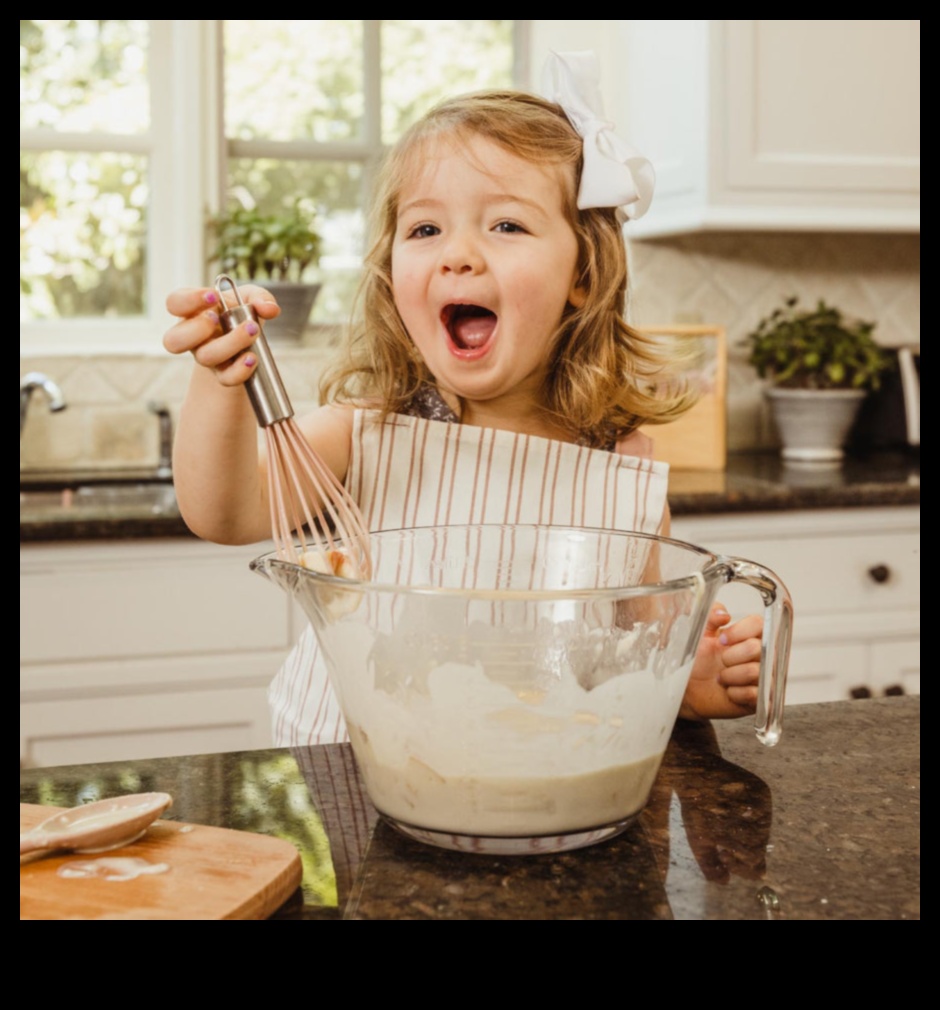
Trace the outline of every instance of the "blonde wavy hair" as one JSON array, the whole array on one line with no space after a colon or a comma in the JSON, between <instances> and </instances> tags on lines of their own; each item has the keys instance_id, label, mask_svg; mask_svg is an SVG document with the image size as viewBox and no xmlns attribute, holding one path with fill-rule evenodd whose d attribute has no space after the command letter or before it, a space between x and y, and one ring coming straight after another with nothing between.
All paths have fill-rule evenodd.
<instances>
[{"instance_id":1,"label":"blonde wavy hair","mask_svg":"<svg viewBox=\"0 0 940 1010\"><path fill-rule=\"evenodd\" d=\"M371 221L371 241L357 300L357 314L348 331L342 357L324 374L320 385L321 401L367 401L386 413L402 412L424 384L435 381L408 334L394 304L391 264L400 193L413 175L428 144L443 138L460 141L479 136L534 164L557 168L562 183L564 213L577 238L579 282L586 296L581 307L567 305L551 342L542 406L577 439L596 446L605 445L644 424L667 423L682 414L696 399L678 376L685 364L659 342L628 325L624 317L628 280L626 249L616 209L578 210L576 200L582 166L582 141L560 107L535 95L513 91L491 91L461 96L442 102L411 127L388 154L378 180Z\"/></svg>"}]
</instances>

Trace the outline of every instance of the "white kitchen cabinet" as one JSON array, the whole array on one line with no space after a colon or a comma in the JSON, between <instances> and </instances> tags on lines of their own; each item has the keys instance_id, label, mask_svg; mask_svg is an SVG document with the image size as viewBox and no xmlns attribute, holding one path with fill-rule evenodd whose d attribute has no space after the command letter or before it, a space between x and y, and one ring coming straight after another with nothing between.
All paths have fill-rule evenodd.
<instances>
[{"instance_id":1,"label":"white kitchen cabinet","mask_svg":"<svg viewBox=\"0 0 940 1010\"><path fill-rule=\"evenodd\" d=\"M621 22L621 104L625 135L653 162L657 173L657 194L646 217L629 225L629 236L640 238L707 230L920 231L920 20L630 20Z\"/></svg>"},{"instance_id":2,"label":"white kitchen cabinet","mask_svg":"<svg viewBox=\"0 0 940 1010\"><path fill-rule=\"evenodd\" d=\"M188 537L146 540L21 544L20 758L23 765L69 764L260 748L272 745L266 688L297 633L298 615L283 592L247 569L250 560L269 546L221 547Z\"/></svg>"},{"instance_id":3,"label":"white kitchen cabinet","mask_svg":"<svg viewBox=\"0 0 940 1010\"><path fill-rule=\"evenodd\" d=\"M788 587L794 602L794 636L787 691L788 704L846 699L859 689L878 695L898 687L906 693L919 693L920 596L919 587L920 512L914 507L804 511L711 516L679 516L673 520L673 535L713 551L751 560L773 570ZM761 610L758 593L733 583L720 592L719 597L736 617Z\"/></svg>"}]
</instances>

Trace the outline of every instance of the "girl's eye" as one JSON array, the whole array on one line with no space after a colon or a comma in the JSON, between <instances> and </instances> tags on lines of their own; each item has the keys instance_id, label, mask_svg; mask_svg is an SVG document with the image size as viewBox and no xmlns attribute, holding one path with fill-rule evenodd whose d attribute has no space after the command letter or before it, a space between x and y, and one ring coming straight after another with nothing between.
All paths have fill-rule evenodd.
<instances>
[{"instance_id":1,"label":"girl's eye","mask_svg":"<svg viewBox=\"0 0 940 1010\"><path fill-rule=\"evenodd\" d=\"M526 233L528 229L516 222L507 220L497 223L493 230L502 233Z\"/></svg>"},{"instance_id":2,"label":"girl's eye","mask_svg":"<svg viewBox=\"0 0 940 1010\"><path fill-rule=\"evenodd\" d=\"M440 229L436 226L429 224L421 224L407 231L407 238L422 238L431 237L440 234Z\"/></svg>"}]
</instances>

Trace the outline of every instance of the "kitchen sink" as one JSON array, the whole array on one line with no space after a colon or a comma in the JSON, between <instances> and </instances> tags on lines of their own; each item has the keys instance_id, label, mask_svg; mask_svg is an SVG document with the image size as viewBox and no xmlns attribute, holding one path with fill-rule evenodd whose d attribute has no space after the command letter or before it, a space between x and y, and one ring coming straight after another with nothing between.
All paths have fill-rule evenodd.
<instances>
[{"instance_id":1,"label":"kitchen sink","mask_svg":"<svg viewBox=\"0 0 940 1010\"><path fill-rule=\"evenodd\" d=\"M173 483L164 479L137 479L96 477L87 481L77 480L36 479L25 483L21 476L20 497L20 513L49 519L103 516L142 516L179 515Z\"/></svg>"}]
</instances>

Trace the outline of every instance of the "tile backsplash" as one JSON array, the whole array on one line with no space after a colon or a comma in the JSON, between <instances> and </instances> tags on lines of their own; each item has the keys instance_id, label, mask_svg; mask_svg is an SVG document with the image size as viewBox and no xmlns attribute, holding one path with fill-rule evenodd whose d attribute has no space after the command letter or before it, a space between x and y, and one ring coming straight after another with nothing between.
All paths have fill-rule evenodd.
<instances>
[{"instance_id":1,"label":"tile backsplash","mask_svg":"<svg viewBox=\"0 0 940 1010\"><path fill-rule=\"evenodd\" d=\"M21 437L21 470L149 467L156 466L159 456L160 429L157 417L149 408L150 402L166 404L175 422L194 366L191 357L144 355L118 355L21 357L21 374L41 370L60 386L67 406L62 412L50 413L42 393L34 392ZM325 349L275 346L276 360L296 412L301 413L316 406L318 378L328 353Z\"/></svg>"},{"instance_id":2,"label":"tile backsplash","mask_svg":"<svg viewBox=\"0 0 940 1010\"><path fill-rule=\"evenodd\" d=\"M730 451L774 446L774 436L754 373L746 363L740 341L759 319L792 293L808 306L821 297L850 314L876 322L875 337L891 346L920 342L920 235L755 233L737 232L631 242L631 321L637 326L678 323L707 323L726 327L729 347L728 431ZM50 414L40 393L34 395L21 438L21 469L149 466L157 463L159 447L158 419L148 409L149 401L165 402L175 418L182 401L192 366L190 359L167 356L83 355L32 357L21 354L21 372L42 371L60 385L68 406L63 412ZM289 394L298 413L317 405L317 379L330 352L329 347L275 348L275 354Z\"/></svg>"},{"instance_id":3,"label":"tile backsplash","mask_svg":"<svg viewBox=\"0 0 940 1010\"><path fill-rule=\"evenodd\" d=\"M893 346L920 342L920 235L853 233L756 233L747 231L688 236L631 243L631 322L639 326L666 323L702 323L726 327L729 356L728 393L728 449L734 451L774 447L777 440L762 396L760 383L749 364L741 340L758 322L790 295L797 295L804 306L812 307L820 297L849 315L877 323L874 336L882 344Z\"/></svg>"}]
</instances>

